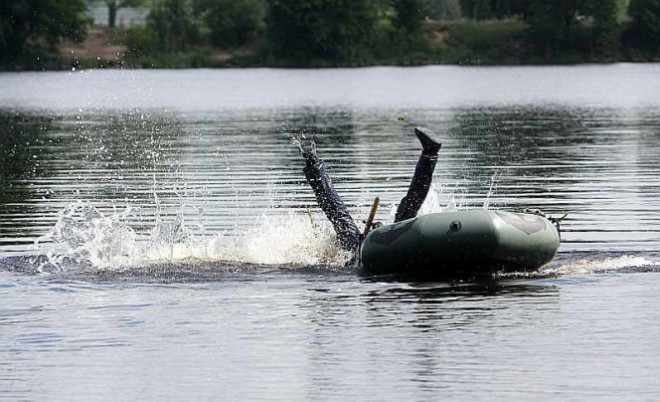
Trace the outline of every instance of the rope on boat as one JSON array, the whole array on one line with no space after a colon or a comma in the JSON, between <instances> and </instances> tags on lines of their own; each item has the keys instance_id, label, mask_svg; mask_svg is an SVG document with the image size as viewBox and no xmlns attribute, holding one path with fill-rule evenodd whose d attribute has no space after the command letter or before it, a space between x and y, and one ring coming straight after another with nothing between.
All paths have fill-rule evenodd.
<instances>
[{"instance_id":1,"label":"rope on boat","mask_svg":"<svg viewBox=\"0 0 660 402\"><path fill-rule=\"evenodd\" d=\"M539 209L532 208L528 208L523 210L524 213L541 216L549 220L555 226L558 233L561 239L561 222L569 215L566 213L559 217L555 216L547 215Z\"/></svg>"}]
</instances>

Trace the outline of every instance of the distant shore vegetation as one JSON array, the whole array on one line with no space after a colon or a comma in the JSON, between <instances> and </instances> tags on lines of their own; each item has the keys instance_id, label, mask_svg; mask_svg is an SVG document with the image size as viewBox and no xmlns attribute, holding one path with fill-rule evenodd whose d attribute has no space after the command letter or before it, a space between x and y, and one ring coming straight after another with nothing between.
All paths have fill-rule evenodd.
<instances>
[{"instance_id":1,"label":"distant shore vegetation","mask_svg":"<svg viewBox=\"0 0 660 402\"><path fill-rule=\"evenodd\" d=\"M601 63L623 61L660 61L660 0L575 0L558 2L543 0L89 0L1 0L0 5L0 68L4 70L39 70L116 67L138 68L253 67L342 67L384 65L402 66L436 64L487 65ZM132 12L137 18L126 25L121 16Z\"/></svg>"}]
</instances>

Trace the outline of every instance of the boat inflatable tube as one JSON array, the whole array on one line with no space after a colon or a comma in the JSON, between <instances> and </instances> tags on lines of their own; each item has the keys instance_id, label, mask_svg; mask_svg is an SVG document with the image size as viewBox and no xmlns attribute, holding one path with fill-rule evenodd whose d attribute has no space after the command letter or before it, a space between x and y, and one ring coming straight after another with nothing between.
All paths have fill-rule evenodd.
<instances>
[{"instance_id":1,"label":"boat inflatable tube","mask_svg":"<svg viewBox=\"0 0 660 402\"><path fill-rule=\"evenodd\" d=\"M361 274L367 276L402 276L426 279L437 279L487 276L499 272L527 272L536 270L553 259L560 245L559 231L549 220L541 216L532 214L482 210L470 210L455 212L430 214L388 225L384 225L370 232L365 239L360 250Z\"/></svg>"}]
</instances>

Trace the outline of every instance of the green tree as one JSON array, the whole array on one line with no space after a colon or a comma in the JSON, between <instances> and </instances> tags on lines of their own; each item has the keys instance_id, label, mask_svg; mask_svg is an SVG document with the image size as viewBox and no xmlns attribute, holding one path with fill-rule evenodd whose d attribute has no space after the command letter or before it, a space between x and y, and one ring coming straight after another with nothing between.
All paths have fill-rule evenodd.
<instances>
[{"instance_id":1,"label":"green tree","mask_svg":"<svg viewBox=\"0 0 660 402\"><path fill-rule=\"evenodd\" d=\"M0 5L0 60L11 60L30 49L46 46L48 51L54 52L58 43L63 39L82 41L85 35L87 22L86 13L86 5L84 0L43 0L39 1L33 0L1 0Z\"/></svg>"},{"instance_id":2,"label":"green tree","mask_svg":"<svg viewBox=\"0 0 660 402\"><path fill-rule=\"evenodd\" d=\"M133 7L137 7L143 4L145 0L105 0L105 2L108 7L108 26L111 28L115 28L116 24L116 19L117 13L120 8Z\"/></svg>"},{"instance_id":3,"label":"green tree","mask_svg":"<svg viewBox=\"0 0 660 402\"><path fill-rule=\"evenodd\" d=\"M430 18L437 20L455 20L461 18L461 9L459 0L429 0L428 5L428 13Z\"/></svg>"},{"instance_id":4,"label":"green tree","mask_svg":"<svg viewBox=\"0 0 660 402\"><path fill-rule=\"evenodd\" d=\"M392 6L395 13L394 26L408 35L413 36L417 35L421 30L422 25L427 12L427 4L425 0L392 0Z\"/></svg>"},{"instance_id":5,"label":"green tree","mask_svg":"<svg viewBox=\"0 0 660 402\"><path fill-rule=\"evenodd\" d=\"M488 19L491 13L490 0L460 0L460 4L461 10L463 16L468 18L477 20Z\"/></svg>"},{"instance_id":6,"label":"green tree","mask_svg":"<svg viewBox=\"0 0 660 402\"><path fill-rule=\"evenodd\" d=\"M592 51L605 55L615 51L619 45L620 32L618 20L619 10L619 0L602 0L600 1L592 1L589 8L587 8L588 12L594 20L592 31Z\"/></svg>"},{"instance_id":7,"label":"green tree","mask_svg":"<svg viewBox=\"0 0 660 402\"><path fill-rule=\"evenodd\" d=\"M526 19L529 25L528 35L533 44L545 52L545 57L552 57L565 52L591 50L596 46L606 46L611 44L616 34L617 24L617 0L566 0L549 2L545 0L531 0ZM590 29L582 22L592 20L594 21Z\"/></svg>"},{"instance_id":8,"label":"green tree","mask_svg":"<svg viewBox=\"0 0 660 402\"><path fill-rule=\"evenodd\" d=\"M153 31L156 35L160 50L166 52L177 52L185 50L191 43L197 39L197 28L194 22L192 4L187 0L162 0L154 5L147 19L147 27Z\"/></svg>"},{"instance_id":9,"label":"green tree","mask_svg":"<svg viewBox=\"0 0 660 402\"><path fill-rule=\"evenodd\" d=\"M376 9L371 0L267 0L268 8L267 20L269 44L273 53L278 56L298 65L306 65L312 62L321 62L333 65L354 61L360 58L373 31L376 18Z\"/></svg>"},{"instance_id":10,"label":"green tree","mask_svg":"<svg viewBox=\"0 0 660 402\"><path fill-rule=\"evenodd\" d=\"M258 29L263 26L264 20L264 5L262 0L209 0L204 19L211 33L210 39L212 44L220 47L229 46L237 46L242 45L249 41Z\"/></svg>"},{"instance_id":11,"label":"green tree","mask_svg":"<svg viewBox=\"0 0 660 402\"><path fill-rule=\"evenodd\" d=\"M632 26L638 36L638 44L643 47L660 49L660 0L631 0L628 10L628 14L632 19Z\"/></svg>"},{"instance_id":12,"label":"green tree","mask_svg":"<svg viewBox=\"0 0 660 402\"><path fill-rule=\"evenodd\" d=\"M621 22L626 20L628 17L628 10L630 2L630 0L617 0L618 13L617 17L617 21Z\"/></svg>"},{"instance_id":13,"label":"green tree","mask_svg":"<svg viewBox=\"0 0 660 402\"><path fill-rule=\"evenodd\" d=\"M480 20L505 18L515 15L525 15L528 9L530 0L460 0L460 4L462 15L471 19Z\"/></svg>"},{"instance_id":14,"label":"green tree","mask_svg":"<svg viewBox=\"0 0 660 402\"><path fill-rule=\"evenodd\" d=\"M513 16L526 16L529 10L530 0L492 0L492 11L494 15L494 18L505 18Z\"/></svg>"}]
</instances>

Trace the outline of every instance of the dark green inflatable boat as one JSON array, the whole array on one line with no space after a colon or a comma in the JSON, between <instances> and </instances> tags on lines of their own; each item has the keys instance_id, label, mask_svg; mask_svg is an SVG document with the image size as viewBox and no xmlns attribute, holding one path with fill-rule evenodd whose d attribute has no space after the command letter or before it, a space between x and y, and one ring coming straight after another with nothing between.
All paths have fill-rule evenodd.
<instances>
[{"instance_id":1,"label":"dark green inflatable boat","mask_svg":"<svg viewBox=\"0 0 660 402\"><path fill-rule=\"evenodd\" d=\"M400 276L423 279L472 278L491 275L498 272L526 272L536 270L554 258L560 244L559 230L547 218L535 214L480 210L470 210L457 212L429 214L393 224L381 226L368 234L360 248L361 274L368 276Z\"/></svg>"}]
</instances>

